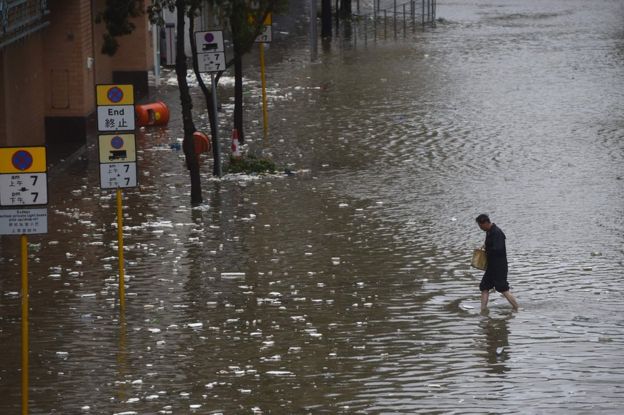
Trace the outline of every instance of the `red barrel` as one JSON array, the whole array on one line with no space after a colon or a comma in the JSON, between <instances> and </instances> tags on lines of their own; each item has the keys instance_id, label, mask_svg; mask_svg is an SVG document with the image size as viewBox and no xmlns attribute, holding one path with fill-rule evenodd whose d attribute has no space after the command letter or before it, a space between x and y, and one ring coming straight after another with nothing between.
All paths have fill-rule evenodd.
<instances>
[{"instance_id":1,"label":"red barrel","mask_svg":"<svg viewBox=\"0 0 624 415\"><path fill-rule=\"evenodd\" d=\"M166 104L161 101L139 105L135 105L135 113L138 126L151 126L166 125L169 120L169 110Z\"/></svg>"},{"instance_id":2,"label":"red barrel","mask_svg":"<svg viewBox=\"0 0 624 415\"><path fill-rule=\"evenodd\" d=\"M211 150L211 144L210 140L207 135L199 131L193 132L193 141L195 152L198 155L202 153L209 153Z\"/></svg>"}]
</instances>

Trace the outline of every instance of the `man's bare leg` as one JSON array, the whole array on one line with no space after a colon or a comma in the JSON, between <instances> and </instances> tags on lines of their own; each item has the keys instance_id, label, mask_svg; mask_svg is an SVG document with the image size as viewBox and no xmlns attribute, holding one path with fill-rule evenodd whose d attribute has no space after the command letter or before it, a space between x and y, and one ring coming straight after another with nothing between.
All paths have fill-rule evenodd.
<instances>
[{"instance_id":1,"label":"man's bare leg","mask_svg":"<svg viewBox=\"0 0 624 415\"><path fill-rule=\"evenodd\" d=\"M519 306L516 300L512 294L509 290L502 293L501 293L509 302L512 306L514 310L518 310Z\"/></svg>"},{"instance_id":2,"label":"man's bare leg","mask_svg":"<svg viewBox=\"0 0 624 415\"><path fill-rule=\"evenodd\" d=\"M489 298L489 290L485 290L481 291L481 311L485 311L487 308L487 306Z\"/></svg>"}]
</instances>

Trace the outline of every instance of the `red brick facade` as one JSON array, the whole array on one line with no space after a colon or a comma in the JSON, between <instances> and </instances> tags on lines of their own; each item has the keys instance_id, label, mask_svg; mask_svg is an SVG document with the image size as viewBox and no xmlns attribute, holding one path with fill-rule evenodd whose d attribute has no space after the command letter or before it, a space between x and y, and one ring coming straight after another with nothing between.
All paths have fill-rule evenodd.
<instances>
[{"instance_id":1,"label":"red brick facade","mask_svg":"<svg viewBox=\"0 0 624 415\"><path fill-rule=\"evenodd\" d=\"M153 68L152 36L147 16L144 14L132 20L136 27L133 34L119 38L120 48L114 57L101 54L102 36L105 30L104 23L95 24L95 15L105 7L106 0L48 0L48 26L0 48L0 146L15 145L40 145L45 143L50 147L62 147L67 143L84 143L86 139L88 118L95 112L95 85L99 83L135 83L135 90L147 93L147 71ZM120 78L129 82L119 82Z\"/></svg>"}]
</instances>

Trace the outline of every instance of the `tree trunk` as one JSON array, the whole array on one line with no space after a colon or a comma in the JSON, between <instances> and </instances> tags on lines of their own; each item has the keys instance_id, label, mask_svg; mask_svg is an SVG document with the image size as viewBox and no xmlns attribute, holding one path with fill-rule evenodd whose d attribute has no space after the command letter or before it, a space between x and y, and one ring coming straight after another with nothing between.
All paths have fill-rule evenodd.
<instances>
[{"instance_id":1,"label":"tree trunk","mask_svg":"<svg viewBox=\"0 0 624 415\"><path fill-rule=\"evenodd\" d=\"M331 0L322 0L321 5L321 38L332 38L332 4Z\"/></svg>"},{"instance_id":2,"label":"tree trunk","mask_svg":"<svg viewBox=\"0 0 624 415\"><path fill-rule=\"evenodd\" d=\"M217 114L217 108L215 108L214 102L212 94L216 92L208 89L203 80L199 71L196 49L196 44L194 34L195 30L194 19L189 19L189 33L193 55L193 68L199 85L204 95L208 112L209 118L210 132L212 144L213 162L213 176L220 176L221 171L220 166L220 158L218 134L218 128L216 116ZM218 82L218 77L214 84L215 88Z\"/></svg>"},{"instance_id":3,"label":"tree trunk","mask_svg":"<svg viewBox=\"0 0 624 415\"><path fill-rule=\"evenodd\" d=\"M340 0L340 18L344 19L348 19L351 17L352 13L352 7L351 0Z\"/></svg>"},{"instance_id":4,"label":"tree trunk","mask_svg":"<svg viewBox=\"0 0 624 415\"><path fill-rule=\"evenodd\" d=\"M243 119L243 81L242 58L240 54L234 52L235 54L234 58L235 80L235 97L234 120L234 128L238 129L239 139L239 143L244 144Z\"/></svg>"},{"instance_id":5,"label":"tree trunk","mask_svg":"<svg viewBox=\"0 0 624 415\"><path fill-rule=\"evenodd\" d=\"M185 12L186 8L184 0L176 0L177 14L176 62L175 68L179 87L182 111L184 133L183 146L187 167L189 171L191 183L191 204L196 205L203 202L200 179L199 162L194 150L193 134L196 130L192 118L192 102L187 81L186 82L187 66L186 58L184 47L185 29Z\"/></svg>"}]
</instances>

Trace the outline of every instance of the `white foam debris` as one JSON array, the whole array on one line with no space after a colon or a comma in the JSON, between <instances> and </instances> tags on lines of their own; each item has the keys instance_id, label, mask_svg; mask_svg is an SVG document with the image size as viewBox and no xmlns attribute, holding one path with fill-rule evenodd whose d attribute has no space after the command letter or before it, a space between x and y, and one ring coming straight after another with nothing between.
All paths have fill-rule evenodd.
<instances>
[{"instance_id":1,"label":"white foam debris","mask_svg":"<svg viewBox=\"0 0 624 415\"><path fill-rule=\"evenodd\" d=\"M266 374L271 376L282 377L293 377L295 376L292 372L283 370L273 370L271 371L267 371Z\"/></svg>"},{"instance_id":2,"label":"white foam debris","mask_svg":"<svg viewBox=\"0 0 624 415\"><path fill-rule=\"evenodd\" d=\"M345 208L349 206L347 203L339 203L338 207L341 208Z\"/></svg>"},{"instance_id":3,"label":"white foam debris","mask_svg":"<svg viewBox=\"0 0 624 415\"><path fill-rule=\"evenodd\" d=\"M339 265L341 261L340 257L332 257L331 260L332 264L335 265Z\"/></svg>"},{"instance_id":4,"label":"white foam debris","mask_svg":"<svg viewBox=\"0 0 624 415\"><path fill-rule=\"evenodd\" d=\"M94 298L96 297L96 293L88 293L86 294L82 294L81 297L84 298Z\"/></svg>"},{"instance_id":5,"label":"white foam debris","mask_svg":"<svg viewBox=\"0 0 624 415\"><path fill-rule=\"evenodd\" d=\"M143 383L144 382L140 379L139 379L132 381L131 384L134 385L142 385Z\"/></svg>"},{"instance_id":6,"label":"white foam debris","mask_svg":"<svg viewBox=\"0 0 624 415\"><path fill-rule=\"evenodd\" d=\"M90 410L90 406L86 405L84 406L82 406L81 409L83 412L88 412Z\"/></svg>"},{"instance_id":7,"label":"white foam debris","mask_svg":"<svg viewBox=\"0 0 624 415\"><path fill-rule=\"evenodd\" d=\"M195 322L197 323L188 323L187 326L188 327L192 329L201 329L203 327L203 323L199 322Z\"/></svg>"},{"instance_id":8,"label":"white foam debris","mask_svg":"<svg viewBox=\"0 0 624 415\"><path fill-rule=\"evenodd\" d=\"M191 410L195 410L201 408L202 405L200 404L193 404L189 405L189 406Z\"/></svg>"},{"instance_id":9,"label":"white foam debris","mask_svg":"<svg viewBox=\"0 0 624 415\"><path fill-rule=\"evenodd\" d=\"M149 395L145 397L146 401L150 401L157 400L159 397L159 395L155 394L153 395Z\"/></svg>"},{"instance_id":10,"label":"white foam debris","mask_svg":"<svg viewBox=\"0 0 624 415\"><path fill-rule=\"evenodd\" d=\"M245 273L243 272L222 272L221 274L221 278L224 279L232 279L243 278L245 277Z\"/></svg>"},{"instance_id":11,"label":"white foam debris","mask_svg":"<svg viewBox=\"0 0 624 415\"><path fill-rule=\"evenodd\" d=\"M138 415L138 413L134 411L127 411L123 412L115 413L112 415ZM137 399L138 401L138 398L134 398L132 399Z\"/></svg>"},{"instance_id":12,"label":"white foam debris","mask_svg":"<svg viewBox=\"0 0 624 415\"><path fill-rule=\"evenodd\" d=\"M141 399L134 397L136 398L130 398L125 402L128 403L135 403L139 401Z\"/></svg>"},{"instance_id":13,"label":"white foam debris","mask_svg":"<svg viewBox=\"0 0 624 415\"><path fill-rule=\"evenodd\" d=\"M157 328L148 328L148 331L152 333L160 333L161 331L161 329Z\"/></svg>"}]
</instances>

